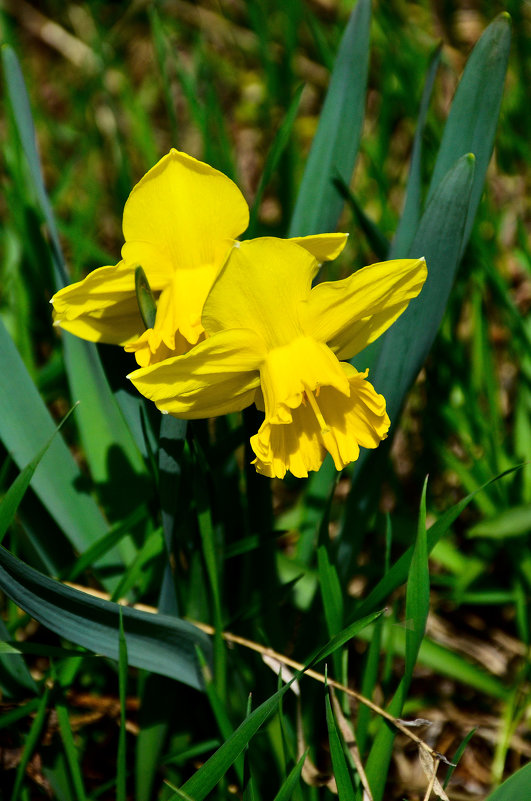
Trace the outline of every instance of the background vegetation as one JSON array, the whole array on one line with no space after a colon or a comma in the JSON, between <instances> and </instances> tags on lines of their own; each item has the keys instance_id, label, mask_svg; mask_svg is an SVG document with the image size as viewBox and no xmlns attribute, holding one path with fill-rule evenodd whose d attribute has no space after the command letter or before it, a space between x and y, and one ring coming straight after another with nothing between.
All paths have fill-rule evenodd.
<instances>
[{"instance_id":1,"label":"background vegetation","mask_svg":"<svg viewBox=\"0 0 531 801\"><path fill-rule=\"evenodd\" d=\"M349 195L337 229L351 231L347 252L324 273L335 278L384 257L396 230L402 250L425 241L434 264L459 263L458 221L470 208L459 206L472 179L469 159L452 172L453 211L442 210L419 227L419 217L461 152L440 154L452 98L470 52L487 25L503 10L512 16L512 42L494 153L475 220L435 342L399 417L404 395L390 398L395 432L391 445L338 477L329 462L310 480L269 481L253 475L245 443L256 422L252 413L189 426L159 417L133 395L124 377L133 366L127 355L110 346L88 347L52 328L49 300L65 271L75 281L90 269L119 260L122 207L134 182L174 145L231 175L253 208L249 236L323 230L336 225L318 187L319 165L299 191L329 80L353 4L339 0L122 3L12 3L1 10L5 89L1 127L3 151L0 305L1 534L7 534L0 560L0 584L6 592L0 661L0 785L8 798L173 798L180 786L190 798L298 799L362 799L358 753L376 799L424 799L428 782L412 738L338 692L337 699L310 677L267 703L278 689L279 662L221 638L224 630L302 663L325 646L328 673L401 718L429 718L431 727L411 729L438 753L462 756L447 788L450 799L482 799L526 763L531 752L529 705L531 467L488 481L529 459L531 439L531 253L529 245L531 6L519 1L373 3L366 93L363 80L370 3L359 2L356 31L346 31L358 81L336 84L339 99L323 119L332 132L348 134L321 171L339 165L335 191ZM494 105L460 110L470 124L478 176L496 118ZM531 778L524 767L515 784L488 797L499 801L530 796ZM410 339L412 379L430 324L420 317ZM25 78L48 198L44 193L16 56ZM82 400L37 466L39 456L56 426L76 400ZM476 69L486 104L495 92L491 72ZM381 352L361 355L385 387ZM435 80L424 123L418 110L431 78ZM440 283L433 317L445 309L444 283ZM403 216L406 183L418 198ZM208 635L184 622L184 618L213 626ZM358 751L353 752L347 718L354 722ZM156 618L141 611L143 605L163 612Z\"/></svg>"}]
</instances>

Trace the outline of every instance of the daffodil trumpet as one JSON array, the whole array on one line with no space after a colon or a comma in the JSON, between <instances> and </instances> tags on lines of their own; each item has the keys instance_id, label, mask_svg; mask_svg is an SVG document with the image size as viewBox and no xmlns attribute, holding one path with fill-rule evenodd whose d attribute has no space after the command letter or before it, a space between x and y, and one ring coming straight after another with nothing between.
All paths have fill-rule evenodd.
<instances>
[{"instance_id":1,"label":"daffodil trumpet","mask_svg":"<svg viewBox=\"0 0 531 801\"><path fill-rule=\"evenodd\" d=\"M258 433L251 438L256 470L266 476L283 478L287 470L299 478L319 469L328 451L338 471L359 457L360 447L375 448L387 435L390 423L384 399L367 380L368 371L358 372L348 361L388 329L419 293L428 275L424 259L401 259L372 264L339 281L324 282L311 287L321 261L336 258L347 240L345 234L326 234L294 240L264 238L237 243L204 302L201 322L208 337L187 353L134 371L129 377L140 392L155 402L159 410L187 419L211 417L243 409L254 403L266 413Z\"/></svg>"}]
</instances>

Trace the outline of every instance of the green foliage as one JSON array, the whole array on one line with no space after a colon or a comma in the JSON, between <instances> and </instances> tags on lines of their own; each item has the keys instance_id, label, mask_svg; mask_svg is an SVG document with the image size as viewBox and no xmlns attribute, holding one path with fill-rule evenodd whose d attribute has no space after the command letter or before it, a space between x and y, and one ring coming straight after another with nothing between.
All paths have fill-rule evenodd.
<instances>
[{"instance_id":1,"label":"green foliage","mask_svg":"<svg viewBox=\"0 0 531 801\"><path fill-rule=\"evenodd\" d=\"M514 742L529 736L524 722L529 700L531 469L525 465L531 443L531 329L526 318L531 261L521 195L510 195L530 175L527 148L531 119L526 93L531 67L522 8L514 1L514 51L508 15L493 1L467 46L454 31L454 15L423 2L332 4L254 0L246 4L108 4L40 8L67 35L38 44L24 27L26 11L2 11L5 161L0 312L0 538L0 587L5 595L0 632L1 737L21 756L5 780L12 799L31 799L37 777L50 796L70 801L106 797L147 801L172 798L325 801L332 776L342 800L365 797L337 709L317 670L366 696L352 715L358 750L375 800L404 797L390 770L398 730L373 704L398 717L462 708L447 757L478 747L492 777L481 789L490 801L528 797L531 780L527 766L502 779L519 764ZM173 145L229 173L248 195L252 221L245 237L298 235L350 229L349 243L337 266L323 266L322 278L343 276L374 259L426 256L429 278L421 295L389 331L355 359L385 398L392 425L388 446L369 451L339 477L330 459L309 480L270 481L254 474L248 442L258 419L251 410L206 423L163 417L134 393L125 378L135 364L127 353L81 341L53 327L48 301L56 290L94 267L119 261L122 207L136 179ZM153 321L154 297L139 267L136 290L146 325ZM470 736L484 708L492 715L491 741ZM448 771L449 790L467 781L466 759ZM76 716L88 696L96 711L90 724ZM344 717L350 714L347 695L335 690ZM487 178L501 108L496 161ZM445 41L435 42L432 14ZM67 423L56 423L79 400Z\"/></svg>"}]
</instances>

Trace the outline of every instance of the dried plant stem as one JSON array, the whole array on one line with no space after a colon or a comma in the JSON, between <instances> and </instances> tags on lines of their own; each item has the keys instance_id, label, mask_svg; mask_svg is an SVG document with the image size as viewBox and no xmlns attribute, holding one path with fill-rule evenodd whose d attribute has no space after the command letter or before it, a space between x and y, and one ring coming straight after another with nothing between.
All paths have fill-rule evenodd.
<instances>
[{"instance_id":1,"label":"dried plant stem","mask_svg":"<svg viewBox=\"0 0 531 801\"><path fill-rule=\"evenodd\" d=\"M415 743L434 760L441 761L448 765L452 765L446 757L433 749L398 719L366 697L354 690L312 669L307 669L303 674L321 683L325 683L368 707L375 713L389 722L399 731ZM270 648L225 630L222 634L224 641L239 645L276 661L297 671L304 670L304 665ZM98 597L109 599L110 594L68 582L67 583L74 588ZM211 636L215 633L215 628L211 625L196 621L190 621L193 625ZM140 609L153 613L157 612L156 608L142 604L133 604L134 608ZM125 605L129 605L127 601L119 601Z\"/></svg>"},{"instance_id":2,"label":"dried plant stem","mask_svg":"<svg viewBox=\"0 0 531 801\"><path fill-rule=\"evenodd\" d=\"M447 762L446 758L434 750L398 719L366 697L352 689L311 669L307 669L303 674L324 684L326 683L368 707L377 714L385 719L435 759ZM240 645L270 658L298 671L304 669L304 665L271 649L260 644L229 632L223 632L222 637L228 642ZM195 625L207 634L214 634L214 628L207 624L191 621Z\"/></svg>"}]
</instances>

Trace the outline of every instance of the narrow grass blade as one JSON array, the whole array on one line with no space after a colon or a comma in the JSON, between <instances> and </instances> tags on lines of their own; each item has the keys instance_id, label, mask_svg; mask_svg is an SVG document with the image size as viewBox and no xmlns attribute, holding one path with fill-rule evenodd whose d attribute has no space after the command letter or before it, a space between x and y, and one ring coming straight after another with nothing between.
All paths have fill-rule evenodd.
<instances>
[{"instance_id":1,"label":"narrow grass blade","mask_svg":"<svg viewBox=\"0 0 531 801\"><path fill-rule=\"evenodd\" d=\"M421 200L422 182L421 175L422 153L422 139L433 86L440 61L442 44L439 44L431 57L424 88L414 137L410 168L406 190L406 198L404 208L391 247L388 258L402 258L401 254L408 253L418 227L421 214Z\"/></svg>"},{"instance_id":2,"label":"narrow grass blade","mask_svg":"<svg viewBox=\"0 0 531 801\"><path fill-rule=\"evenodd\" d=\"M39 709L42 699L36 697L9 711L4 712L0 718L0 730L10 727L19 720L32 715Z\"/></svg>"},{"instance_id":3,"label":"narrow grass blade","mask_svg":"<svg viewBox=\"0 0 531 801\"><path fill-rule=\"evenodd\" d=\"M462 741L451 760L453 764L449 766L443 783L443 789L446 789L455 770L468 744L477 730L477 726L469 732Z\"/></svg>"},{"instance_id":4,"label":"narrow grass blade","mask_svg":"<svg viewBox=\"0 0 531 801\"><path fill-rule=\"evenodd\" d=\"M531 764L530 762L510 777L499 787L487 797L486 801L516 801L516 799L525 799L530 797L531 793Z\"/></svg>"},{"instance_id":5,"label":"narrow grass blade","mask_svg":"<svg viewBox=\"0 0 531 801\"><path fill-rule=\"evenodd\" d=\"M76 746L70 722L67 706L63 701L58 701L55 706L58 724L65 755L75 793L75 801L86 801L87 797L85 792L83 779L81 771L79 755Z\"/></svg>"},{"instance_id":6,"label":"narrow grass blade","mask_svg":"<svg viewBox=\"0 0 531 801\"><path fill-rule=\"evenodd\" d=\"M69 279L63 258L53 212L47 196L42 176L41 167L36 145L36 137L28 95L19 62L15 53L9 45L2 45L2 63L8 98L13 114L24 153L27 160L31 176L42 212L48 228L52 245L54 266L56 273L56 277L59 287L67 283Z\"/></svg>"},{"instance_id":7,"label":"narrow grass blade","mask_svg":"<svg viewBox=\"0 0 531 801\"><path fill-rule=\"evenodd\" d=\"M332 710L328 691L325 698L326 710L326 718L333 772L336 781L339 801L354 801L355 796L350 769L343 748L342 742Z\"/></svg>"},{"instance_id":8,"label":"narrow grass blade","mask_svg":"<svg viewBox=\"0 0 531 801\"><path fill-rule=\"evenodd\" d=\"M290 237L321 233L335 230L344 202L332 180L338 175L349 186L360 140L364 114L368 67L371 8L370 0L358 0L351 15L341 42L317 130L306 165L290 227Z\"/></svg>"},{"instance_id":9,"label":"narrow grass blade","mask_svg":"<svg viewBox=\"0 0 531 801\"><path fill-rule=\"evenodd\" d=\"M162 529L158 528L146 537L146 539L133 561L128 567L122 578L113 591L111 597L111 601L117 601L121 598L126 597L129 592L135 585L146 569L146 565L151 561L163 555L164 547L162 537Z\"/></svg>"},{"instance_id":10,"label":"narrow grass blade","mask_svg":"<svg viewBox=\"0 0 531 801\"><path fill-rule=\"evenodd\" d=\"M205 691L213 714L220 733L223 739L226 740L231 736L234 730L222 701L217 692L213 680L211 671L200 649L196 650L204 681ZM234 764L240 783L243 784L244 775L243 760L239 757Z\"/></svg>"},{"instance_id":11,"label":"narrow grass blade","mask_svg":"<svg viewBox=\"0 0 531 801\"><path fill-rule=\"evenodd\" d=\"M11 797L11 801L16 801L19 797L27 766L35 748L39 743L46 716L50 690L47 686L39 702L35 717L33 721L29 732L25 740L23 753L17 769L15 780Z\"/></svg>"},{"instance_id":12,"label":"narrow grass blade","mask_svg":"<svg viewBox=\"0 0 531 801\"><path fill-rule=\"evenodd\" d=\"M153 614L130 608L123 608L116 604L73 589L45 576L22 562L4 549L0 547L0 588L22 608L37 620L61 636L92 651L117 659L119 655L118 629L120 608L124 617L129 660L130 665L168 676L198 689L203 687L195 653L196 644L208 658L211 652L210 640L204 633L185 621L159 614Z\"/></svg>"},{"instance_id":13,"label":"narrow grass blade","mask_svg":"<svg viewBox=\"0 0 531 801\"><path fill-rule=\"evenodd\" d=\"M333 636L341 630L343 623L343 598L337 572L333 564L330 563L326 547L322 546L318 550L318 563L319 581L329 636Z\"/></svg>"},{"instance_id":14,"label":"narrow grass blade","mask_svg":"<svg viewBox=\"0 0 531 801\"><path fill-rule=\"evenodd\" d=\"M397 717L401 715L423 638L429 607L429 589L428 556L426 537L426 508L425 504L427 479L424 484L420 507L417 537L413 552L409 571L406 598L406 628L404 640L405 670L388 710ZM366 768L367 779L375 801L379 801L383 796L394 741L395 733L384 721L380 721L380 728L371 748ZM411 619L413 628L408 627Z\"/></svg>"},{"instance_id":15,"label":"narrow grass blade","mask_svg":"<svg viewBox=\"0 0 531 801\"><path fill-rule=\"evenodd\" d=\"M206 461L197 445L197 457L195 461L194 491L197 509L197 519L211 598L213 624L215 629L213 646L214 658L214 681L219 698L224 698L226 693L226 650L222 635L223 627L220 560L212 517L211 501L207 493L208 482L205 467Z\"/></svg>"},{"instance_id":16,"label":"narrow grass blade","mask_svg":"<svg viewBox=\"0 0 531 801\"><path fill-rule=\"evenodd\" d=\"M327 657L347 642L381 613L377 613L361 621L359 620L342 630L324 646L318 649L306 664L304 670L298 671L290 681L253 711L230 737L194 775L180 790L197 801L202 801L218 782L242 752L250 740L272 713L285 693L290 689L292 683L302 676L304 671Z\"/></svg>"},{"instance_id":17,"label":"narrow grass blade","mask_svg":"<svg viewBox=\"0 0 531 801\"><path fill-rule=\"evenodd\" d=\"M246 234L246 238L251 238L254 234L256 227L259 210L263 195L274 173L277 168L282 155L289 141L298 110L302 93L304 87L300 86L295 93L284 118L277 132L267 155L256 193L250 213L250 219L248 228Z\"/></svg>"},{"instance_id":18,"label":"narrow grass blade","mask_svg":"<svg viewBox=\"0 0 531 801\"><path fill-rule=\"evenodd\" d=\"M486 29L471 53L451 106L433 173L428 194L428 203L434 198L440 184L457 159L468 153L474 153L476 160L476 168L463 235L462 251L469 237L483 188L487 167L491 157L502 97L510 46L511 31L509 14L503 12Z\"/></svg>"},{"instance_id":19,"label":"narrow grass blade","mask_svg":"<svg viewBox=\"0 0 531 801\"><path fill-rule=\"evenodd\" d=\"M531 530L531 505L519 506L504 510L490 519L481 521L467 530L467 536L470 538L481 537L493 539L504 539L508 537L517 537L527 535Z\"/></svg>"},{"instance_id":20,"label":"narrow grass blade","mask_svg":"<svg viewBox=\"0 0 531 801\"><path fill-rule=\"evenodd\" d=\"M136 739L135 768L135 782L134 795L135 801L152 801L156 778L161 762L161 756L168 737L168 732L178 711L179 688L177 684L170 679L154 674L146 676L142 684L141 705L139 716L140 730Z\"/></svg>"},{"instance_id":21,"label":"narrow grass blade","mask_svg":"<svg viewBox=\"0 0 531 801\"><path fill-rule=\"evenodd\" d=\"M288 690L292 682L283 687L253 711L214 754L207 761L182 787L180 791L197 801L202 801L211 791L246 747L248 743L277 707L280 699ZM177 794L171 798L178 798Z\"/></svg>"},{"instance_id":22,"label":"narrow grass blade","mask_svg":"<svg viewBox=\"0 0 531 801\"><path fill-rule=\"evenodd\" d=\"M494 699L508 700L509 691L499 678L487 672L483 667L471 662L467 658L445 646L424 636L419 650L417 662L438 675L445 676L470 687L476 691ZM383 641L383 649L386 654L405 658L406 648L406 629L394 624L392 635L387 641ZM375 631L370 627L356 635L361 639L370 642Z\"/></svg>"},{"instance_id":23,"label":"narrow grass blade","mask_svg":"<svg viewBox=\"0 0 531 801\"><path fill-rule=\"evenodd\" d=\"M354 195L349 188L340 177L336 177L334 182L340 194L352 209L356 220L364 234L368 243L379 261L387 259L390 247L390 243L371 218L367 216Z\"/></svg>"},{"instance_id":24,"label":"narrow grass blade","mask_svg":"<svg viewBox=\"0 0 531 801\"><path fill-rule=\"evenodd\" d=\"M363 602L358 606L356 611L358 615L366 615L382 604L389 595L406 581L413 553L413 547L411 547L398 559L388 572L378 583ZM444 535L453 523L474 498L479 493L492 483L520 469L521 465L505 471L492 479L464 498L445 512L441 516L428 530L427 541L428 555L432 551L436 544Z\"/></svg>"},{"instance_id":25,"label":"narrow grass blade","mask_svg":"<svg viewBox=\"0 0 531 801\"><path fill-rule=\"evenodd\" d=\"M123 538L127 536L134 527L144 521L146 517L146 511L145 507L138 507L124 520L109 530L110 531L82 553L76 561L72 568L62 578L67 579L73 583L87 568L93 565L116 546Z\"/></svg>"},{"instance_id":26,"label":"narrow grass blade","mask_svg":"<svg viewBox=\"0 0 531 801\"><path fill-rule=\"evenodd\" d=\"M38 466L51 444L56 434L71 414L73 410L72 408L57 428L48 441L35 457L23 468L0 502L0 543L12 522L19 506Z\"/></svg>"},{"instance_id":27,"label":"narrow grass blade","mask_svg":"<svg viewBox=\"0 0 531 801\"><path fill-rule=\"evenodd\" d=\"M7 697L19 697L21 692L25 695L29 694L33 695L38 693L38 687L21 655L13 654L12 655L2 654L0 657L0 688ZM10 641L11 636L3 620L0 617L0 640L5 643Z\"/></svg>"},{"instance_id":28,"label":"narrow grass blade","mask_svg":"<svg viewBox=\"0 0 531 801\"><path fill-rule=\"evenodd\" d=\"M167 66L167 42L165 37L161 20L156 5L152 4L147 8L157 63L161 78L165 104L169 122L172 141L176 147L179 140L178 132L179 128L177 119L176 104L172 94L171 78Z\"/></svg>"},{"instance_id":29,"label":"narrow grass blade","mask_svg":"<svg viewBox=\"0 0 531 801\"><path fill-rule=\"evenodd\" d=\"M126 708L127 686L128 655L127 644L124 631L123 614L122 608L120 606L119 615L119 658L118 663L119 685L120 715L120 724L117 759L116 794L116 801L126 801L127 795L126 789L127 767L126 736Z\"/></svg>"},{"instance_id":30,"label":"narrow grass blade","mask_svg":"<svg viewBox=\"0 0 531 801\"><path fill-rule=\"evenodd\" d=\"M383 610L381 610L361 619L358 618L339 632L324 646L316 651L305 663L307 669L326 659L349 641L383 614Z\"/></svg>"},{"instance_id":31,"label":"narrow grass blade","mask_svg":"<svg viewBox=\"0 0 531 801\"><path fill-rule=\"evenodd\" d=\"M429 610L429 577L426 529L426 499L427 477L423 487L419 514L417 535L409 571L406 595L406 627L405 676L411 679L421 643L423 639Z\"/></svg>"},{"instance_id":32,"label":"narrow grass blade","mask_svg":"<svg viewBox=\"0 0 531 801\"><path fill-rule=\"evenodd\" d=\"M302 771L309 749L308 747L291 770L279 791L274 798L273 801L289 801L295 790L299 785L300 778Z\"/></svg>"},{"instance_id":33,"label":"narrow grass blade","mask_svg":"<svg viewBox=\"0 0 531 801\"><path fill-rule=\"evenodd\" d=\"M0 320L0 368L4 379L0 384L0 436L16 464L22 469L35 457L35 453L45 446L56 430L56 426L34 385L18 352L4 326ZM72 544L80 551L91 545L107 532L107 524L93 499L86 493L75 488L83 484L81 472L69 450L61 437L56 437L43 457L40 467L33 476L31 486Z\"/></svg>"}]
</instances>

